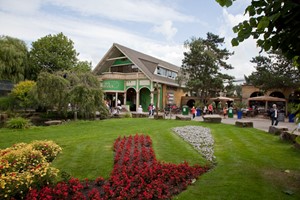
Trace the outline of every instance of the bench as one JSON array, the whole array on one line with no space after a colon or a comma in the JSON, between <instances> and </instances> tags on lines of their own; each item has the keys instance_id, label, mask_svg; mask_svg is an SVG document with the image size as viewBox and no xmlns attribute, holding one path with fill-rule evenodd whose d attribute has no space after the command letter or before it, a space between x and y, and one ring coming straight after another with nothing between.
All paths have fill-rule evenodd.
<instances>
[{"instance_id":1,"label":"bench","mask_svg":"<svg viewBox=\"0 0 300 200\"><path fill-rule=\"evenodd\" d=\"M288 128L284 126L270 126L269 129L268 133L269 132L271 134L280 135L282 132L287 131L288 131Z\"/></svg>"},{"instance_id":2,"label":"bench","mask_svg":"<svg viewBox=\"0 0 300 200\"><path fill-rule=\"evenodd\" d=\"M253 122L249 121L245 121L239 120L235 122L235 125L239 127L249 127L253 128Z\"/></svg>"},{"instance_id":3,"label":"bench","mask_svg":"<svg viewBox=\"0 0 300 200\"><path fill-rule=\"evenodd\" d=\"M203 118L204 122L213 123L221 123L222 118L218 115L204 115Z\"/></svg>"},{"instance_id":4,"label":"bench","mask_svg":"<svg viewBox=\"0 0 300 200\"><path fill-rule=\"evenodd\" d=\"M176 118L176 120L181 120L190 121L191 119L191 117L187 115L177 115Z\"/></svg>"}]
</instances>

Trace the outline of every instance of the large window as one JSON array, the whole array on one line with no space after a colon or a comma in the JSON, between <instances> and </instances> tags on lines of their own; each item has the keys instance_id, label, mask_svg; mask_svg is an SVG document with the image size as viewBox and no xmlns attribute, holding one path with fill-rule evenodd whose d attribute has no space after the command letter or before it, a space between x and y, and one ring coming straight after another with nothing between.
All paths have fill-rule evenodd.
<instances>
[{"instance_id":1,"label":"large window","mask_svg":"<svg viewBox=\"0 0 300 200\"><path fill-rule=\"evenodd\" d=\"M158 66L156 70L155 74L169 78L174 79L177 77L177 72L172 71L164 68L160 66Z\"/></svg>"}]
</instances>

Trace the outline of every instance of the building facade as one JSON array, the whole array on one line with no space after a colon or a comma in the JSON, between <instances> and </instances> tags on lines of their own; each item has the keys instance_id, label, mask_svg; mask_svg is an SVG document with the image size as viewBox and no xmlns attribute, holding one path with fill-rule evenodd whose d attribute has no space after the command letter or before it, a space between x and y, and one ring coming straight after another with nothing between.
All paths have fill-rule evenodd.
<instances>
[{"instance_id":1,"label":"building facade","mask_svg":"<svg viewBox=\"0 0 300 200\"><path fill-rule=\"evenodd\" d=\"M183 88L175 81L180 72L180 68L177 66L169 63L118 44L114 43L97 65L93 71L98 77L104 93L105 100L109 101L112 107L117 106L118 102L127 107L131 111L136 111L141 104L143 111L147 111L149 104L157 105L158 109L163 109L168 104L180 106L181 97L185 95Z\"/></svg>"}]
</instances>

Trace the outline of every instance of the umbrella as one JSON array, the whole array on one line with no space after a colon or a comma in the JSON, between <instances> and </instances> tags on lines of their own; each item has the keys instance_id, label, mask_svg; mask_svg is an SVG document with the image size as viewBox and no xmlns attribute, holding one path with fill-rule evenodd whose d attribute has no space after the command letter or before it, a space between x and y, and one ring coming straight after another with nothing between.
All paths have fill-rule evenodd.
<instances>
[{"instance_id":1,"label":"umbrella","mask_svg":"<svg viewBox=\"0 0 300 200\"><path fill-rule=\"evenodd\" d=\"M282 98L275 97L269 96L256 96L258 97L254 97L248 98L248 102L251 101L265 101L265 110L269 109L268 108L268 102L285 102L285 108L287 109L287 105L286 107L287 102L286 99ZM287 112L287 110L285 111Z\"/></svg>"},{"instance_id":2,"label":"umbrella","mask_svg":"<svg viewBox=\"0 0 300 200\"><path fill-rule=\"evenodd\" d=\"M263 101L278 102L286 102L286 99L282 98L275 97L269 96L256 96L258 97L254 97L248 98L248 101Z\"/></svg>"},{"instance_id":3,"label":"umbrella","mask_svg":"<svg viewBox=\"0 0 300 200\"><path fill-rule=\"evenodd\" d=\"M217 101L234 101L234 99L226 97L221 96L219 97L211 98L208 100Z\"/></svg>"}]
</instances>

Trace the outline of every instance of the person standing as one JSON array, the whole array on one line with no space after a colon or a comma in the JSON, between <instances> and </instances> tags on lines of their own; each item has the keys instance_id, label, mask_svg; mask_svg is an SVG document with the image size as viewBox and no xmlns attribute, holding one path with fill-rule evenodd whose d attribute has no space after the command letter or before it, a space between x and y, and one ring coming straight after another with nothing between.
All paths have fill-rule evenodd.
<instances>
[{"instance_id":1,"label":"person standing","mask_svg":"<svg viewBox=\"0 0 300 200\"><path fill-rule=\"evenodd\" d=\"M148 108L149 118L152 114L152 108L153 110L152 104L149 104Z\"/></svg>"},{"instance_id":2,"label":"person standing","mask_svg":"<svg viewBox=\"0 0 300 200\"><path fill-rule=\"evenodd\" d=\"M274 125L277 126L278 124L278 110L276 104L273 104L273 106L270 110L271 124L273 127Z\"/></svg>"},{"instance_id":3,"label":"person standing","mask_svg":"<svg viewBox=\"0 0 300 200\"><path fill-rule=\"evenodd\" d=\"M212 104L209 104L208 109L209 114L213 114L213 108Z\"/></svg>"},{"instance_id":4,"label":"person standing","mask_svg":"<svg viewBox=\"0 0 300 200\"><path fill-rule=\"evenodd\" d=\"M193 106L191 110L192 115L193 117L192 118L194 119L196 114L196 110L194 106Z\"/></svg>"},{"instance_id":5,"label":"person standing","mask_svg":"<svg viewBox=\"0 0 300 200\"><path fill-rule=\"evenodd\" d=\"M227 112L227 108L225 106L223 109L224 120L226 118Z\"/></svg>"}]
</instances>

